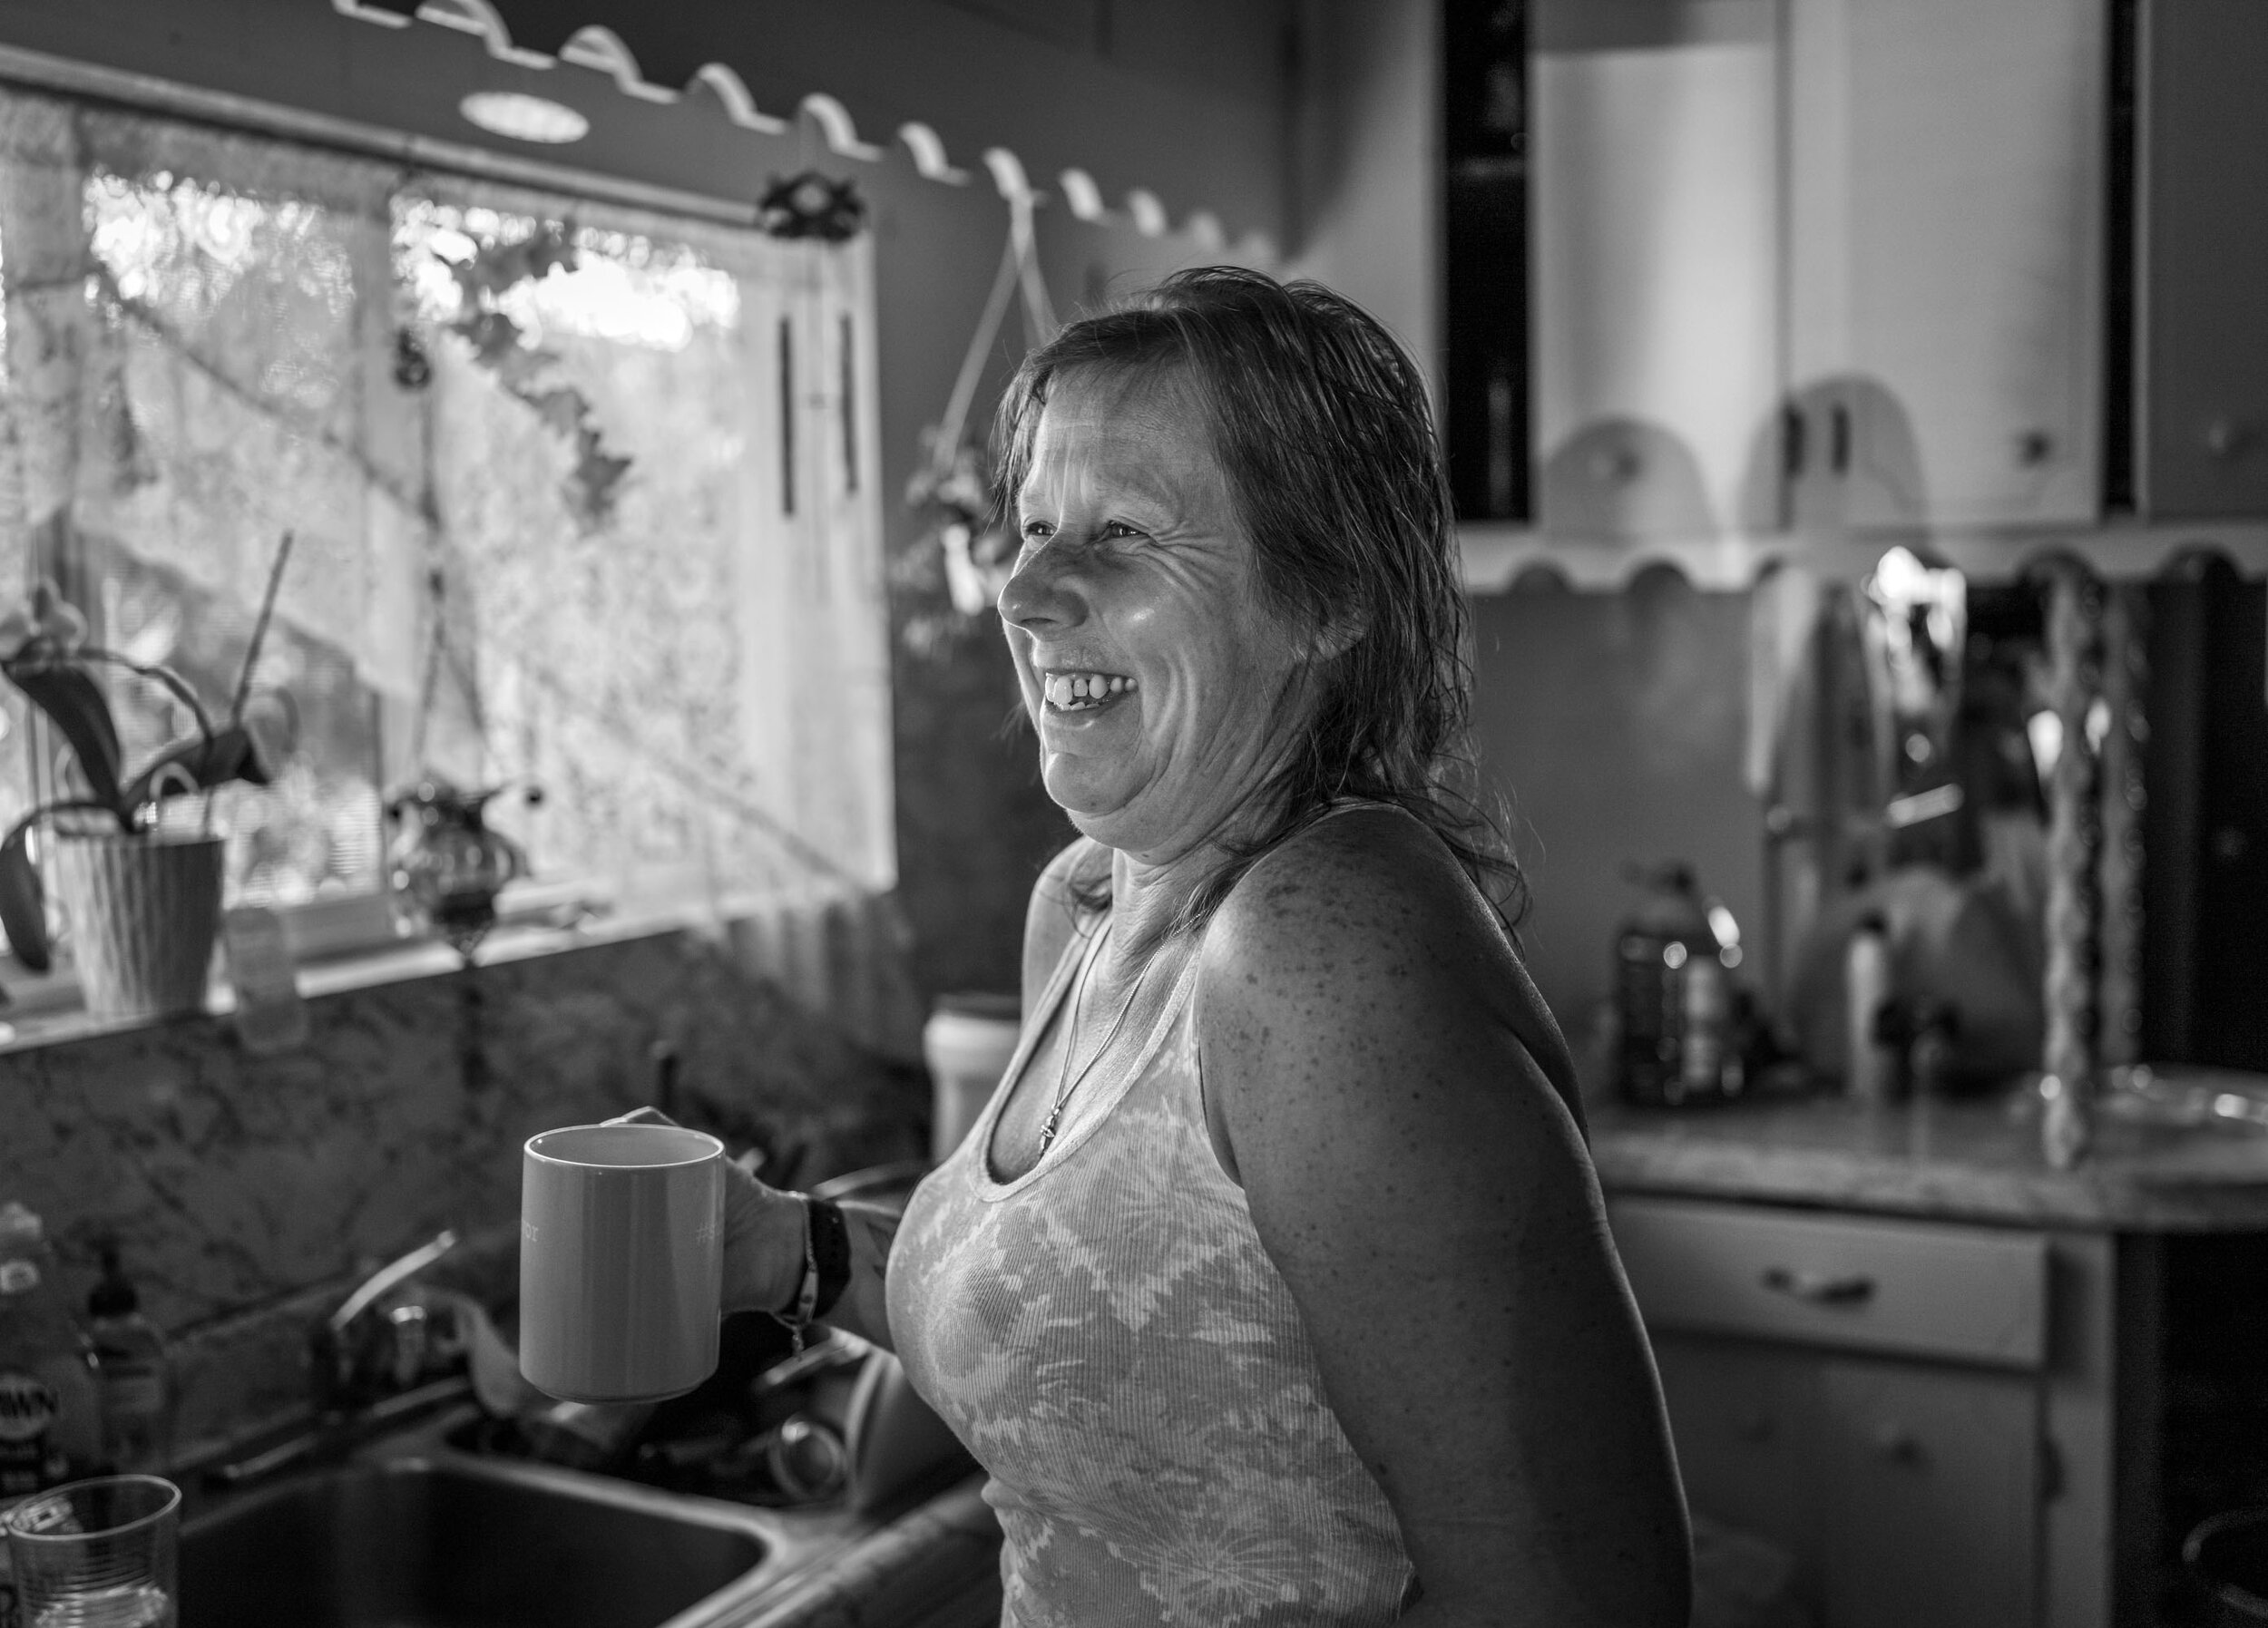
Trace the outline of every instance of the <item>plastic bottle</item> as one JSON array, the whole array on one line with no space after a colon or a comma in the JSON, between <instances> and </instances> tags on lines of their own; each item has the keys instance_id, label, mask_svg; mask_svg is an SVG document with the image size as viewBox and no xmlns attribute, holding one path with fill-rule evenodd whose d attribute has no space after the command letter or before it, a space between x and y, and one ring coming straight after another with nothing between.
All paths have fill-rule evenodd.
<instances>
[{"instance_id":1,"label":"plastic bottle","mask_svg":"<svg viewBox=\"0 0 2268 1628\"><path fill-rule=\"evenodd\" d=\"M101 1405L103 1457L116 1470L162 1473L170 1450L174 1389L171 1358L163 1333L140 1311L136 1289L121 1269L118 1244L106 1239L101 1246L103 1276L89 1296L87 1331L93 1345Z\"/></svg>"},{"instance_id":2,"label":"plastic bottle","mask_svg":"<svg viewBox=\"0 0 2268 1628\"><path fill-rule=\"evenodd\" d=\"M1889 1101L1895 1093L1899 1067L1896 1048L1887 1043L1882 1018L1891 1002L1891 961L1887 921L1880 914L1869 914L1855 924L1846 949L1847 1044L1845 1086L1849 1095L1863 1102Z\"/></svg>"},{"instance_id":3,"label":"plastic bottle","mask_svg":"<svg viewBox=\"0 0 2268 1628\"><path fill-rule=\"evenodd\" d=\"M96 1467L99 1456L99 1405L90 1347L63 1301L42 1223L36 1215L16 1202L0 1203L0 1509ZM15 1597L6 1544L0 1541L0 1628L15 1623Z\"/></svg>"},{"instance_id":4,"label":"plastic bottle","mask_svg":"<svg viewBox=\"0 0 2268 1628\"><path fill-rule=\"evenodd\" d=\"M1954 1088L1956 1054L1960 1029L1958 1010L1947 1003L1924 1004L1914 1016L1907 1053L1907 1076L1913 1093L1927 1096L1943 1095Z\"/></svg>"}]
</instances>

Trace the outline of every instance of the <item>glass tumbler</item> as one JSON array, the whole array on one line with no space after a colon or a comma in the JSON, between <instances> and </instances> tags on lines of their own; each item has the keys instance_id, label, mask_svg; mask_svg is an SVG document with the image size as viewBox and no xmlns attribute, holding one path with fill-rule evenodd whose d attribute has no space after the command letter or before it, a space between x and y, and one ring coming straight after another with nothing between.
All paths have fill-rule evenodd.
<instances>
[{"instance_id":1,"label":"glass tumbler","mask_svg":"<svg viewBox=\"0 0 2268 1628\"><path fill-rule=\"evenodd\" d=\"M180 1491L171 1482L152 1476L123 1475L81 1480L28 1497L0 1517L11 1551L21 1628L172 1628L176 1622L176 1564Z\"/></svg>"}]
</instances>

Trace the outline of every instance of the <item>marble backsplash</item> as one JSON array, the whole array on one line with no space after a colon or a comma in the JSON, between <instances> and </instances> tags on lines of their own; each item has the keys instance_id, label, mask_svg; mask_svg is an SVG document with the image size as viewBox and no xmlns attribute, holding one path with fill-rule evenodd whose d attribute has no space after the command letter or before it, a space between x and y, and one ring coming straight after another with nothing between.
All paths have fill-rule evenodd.
<instances>
[{"instance_id":1,"label":"marble backsplash","mask_svg":"<svg viewBox=\"0 0 2268 1628\"><path fill-rule=\"evenodd\" d=\"M247 1054L224 1018L204 1017L54 1042L0 1056L0 1198L18 1198L45 1218L75 1304L93 1281L97 1239L115 1235L150 1315L173 1332L185 1359L182 1438L225 1433L297 1395L296 1350L312 1312L356 1274L447 1227L487 1244L463 1253L493 1255L514 1235L522 1142L536 1130L600 1118L656 1098L665 1055L675 1059L670 1110L679 1119L767 1149L767 1175L789 1184L924 1151L928 1087L917 1070L867 1051L751 971L727 938L676 930L312 998L308 1044L271 1058Z\"/></svg>"}]
</instances>

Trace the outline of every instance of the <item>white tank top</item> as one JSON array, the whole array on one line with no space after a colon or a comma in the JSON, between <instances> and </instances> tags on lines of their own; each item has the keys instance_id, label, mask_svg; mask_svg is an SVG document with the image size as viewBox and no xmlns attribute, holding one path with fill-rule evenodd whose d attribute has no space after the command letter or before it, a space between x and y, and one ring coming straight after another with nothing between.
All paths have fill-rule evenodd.
<instances>
[{"instance_id":1,"label":"white tank top","mask_svg":"<svg viewBox=\"0 0 2268 1628\"><path fill-rule=\"evenodd\" d=\"M1000 1087L965 1140L914 1194L896 1238L887 1278L891 1333L910 1379L991 1474L985 1495L1002 1522L1005 1628L1350 1628L1393 1622L1414 1577L1390 1506L1338 1426L1294 1298L1258 1240L1242 1189L1219 1168L1204 1113L1191 996L1198 957L1193 952L1154 1028L1115 1042L1135 1058L1118 1087L1072 1108L1054 1145L1030 1173L1005 1184L992 1179L988 1153L1003 1103L1100 934L1100 921L1068 946Z\"/></svg>"}]
</instances>

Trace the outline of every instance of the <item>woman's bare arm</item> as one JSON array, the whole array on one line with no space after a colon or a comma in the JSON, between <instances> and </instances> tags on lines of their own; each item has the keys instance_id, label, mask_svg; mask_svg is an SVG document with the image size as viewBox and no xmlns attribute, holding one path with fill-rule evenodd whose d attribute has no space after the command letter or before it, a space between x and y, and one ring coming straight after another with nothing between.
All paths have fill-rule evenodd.
<instances>
[{"instance_id":1,"label":"woman's bare arm","mask_svg":"<svg viewBox=\"0 0 2268 1628\"><path fill-rule=\"evenodd\" d=\"M1297 1300L1341 1427L1393 1504L1424 1592L1406 1624L1677 1625L1687 1620L1689 1561L1685 1512L1652 1361L1607 1230L1600 1195L1573 1114L1517 1038L1504 991L1519 974L1480 901L1430 835L1400 815L1334 820L1266 863L1228 900L1207 938L1203 981L1202 1067L1264 1244Z\"/></svg>"}]
</instances>

